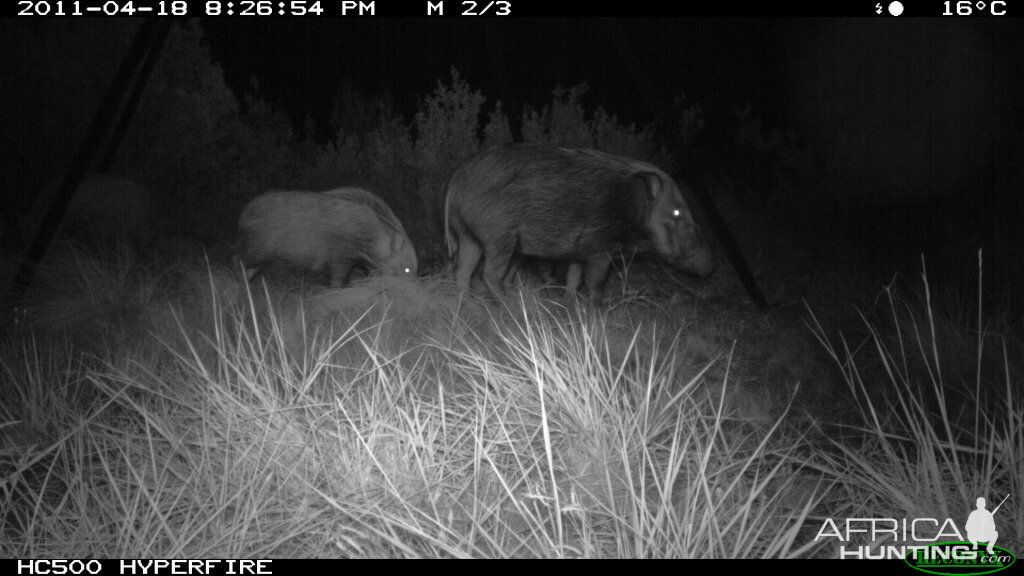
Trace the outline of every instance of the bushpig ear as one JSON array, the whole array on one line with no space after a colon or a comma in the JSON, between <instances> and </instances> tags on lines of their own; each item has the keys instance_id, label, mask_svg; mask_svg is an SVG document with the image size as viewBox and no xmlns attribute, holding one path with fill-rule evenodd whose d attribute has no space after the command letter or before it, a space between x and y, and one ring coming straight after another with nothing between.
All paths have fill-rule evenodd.
<instances>
[{"instance_id":1,"label":"bushpig ear","mask_svg":"<svg viewBox=\"0 0 1024 576\"><path fill-rule=\"evenodd\" d=\"M659 197L664 187L662 179L657 173L648 171L640 171L633 174L638 190L642 190L646 193L647 197L653 200Z\"/></svg>"}]
</instances>

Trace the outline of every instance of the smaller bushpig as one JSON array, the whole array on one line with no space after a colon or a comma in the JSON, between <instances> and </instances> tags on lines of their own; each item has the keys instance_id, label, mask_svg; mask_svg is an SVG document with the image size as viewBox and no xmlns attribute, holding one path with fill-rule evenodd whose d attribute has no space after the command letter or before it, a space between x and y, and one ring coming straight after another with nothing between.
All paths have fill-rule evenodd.
<instances>
[{"instance_id":1,"label":"smaller bushpig","mask_svg":"<svg viewBox=\"0 0 1024 576\"><path fill-rule=\"evenodd\" d=\"M361 188L341 188L324 192L272 191L256 197L244 208L239 218L240 258L250 279L268 264L275 262L313 272L326 272L331 288L345 285L353 268L362 267L371 273L416 276L418 266L415 250L401 223L384 201L372 193Z\"/></svg>"}]
</instances>

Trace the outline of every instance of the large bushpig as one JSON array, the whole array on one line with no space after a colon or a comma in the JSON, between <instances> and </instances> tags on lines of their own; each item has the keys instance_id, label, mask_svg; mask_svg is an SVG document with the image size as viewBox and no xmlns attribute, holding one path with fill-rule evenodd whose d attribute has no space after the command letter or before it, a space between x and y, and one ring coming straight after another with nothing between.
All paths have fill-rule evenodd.
<instances>
[{"instance_id":1,"label":"large bushpig","mask_svg":"<svg viewBox=\"0 0 1024 576\"><path fill-rule=\"evenodd\" d=\"M614 253L626 249L651 250L672 267L701 276L711 275L717 267L713 253L692 216L678 185L665 172L648 163L592 150L573 150L522 144L509 144L491 148L470 159L455 172L448 184L445 205L446 230L457 283L465 291L482 257L482 276L492 294L500 298L507 269L516 255L568 263L567 288L575 291L582 278L592 299L600 299Z\"/></svg>"},{"instance_id":2,"label":"large bushpig","mask_svg":"<svg viewBox=\"0 0 1024 576\"><path fill-rule=\"evenodd\" d=\"M372 273L416 276L418 263L414 248L401 223L384 201L369 191L358 188L342 188L323 192L271 191L256 197L245 207L239 218L240 256L250 280L262 267L274 261L313 272L326 271L331 288L345 285L353 268L360 265Z\"/></svg>"}]
</instances>

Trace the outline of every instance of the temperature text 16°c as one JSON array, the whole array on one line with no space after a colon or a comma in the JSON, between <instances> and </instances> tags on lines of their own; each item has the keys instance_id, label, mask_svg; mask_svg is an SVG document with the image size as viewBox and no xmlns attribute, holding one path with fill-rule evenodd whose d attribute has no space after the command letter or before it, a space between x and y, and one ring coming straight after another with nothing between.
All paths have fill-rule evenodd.
<instances>
[{"instance_id":1,"label":"temperature text 16\u00b0c","mask_svg":"<svg viewBox=\"0 0 1024 576\"><path fill-rule=\"evenodd\" d=\"M955 15L965 16L990 14L993 16L1003 16L1007 14L1007 2L1003 0L994 0L990 1L982 0L962 0L954 2L950 0L943 1L944 9L942 15L948 16Z\"/></svg>"}]
</instances>

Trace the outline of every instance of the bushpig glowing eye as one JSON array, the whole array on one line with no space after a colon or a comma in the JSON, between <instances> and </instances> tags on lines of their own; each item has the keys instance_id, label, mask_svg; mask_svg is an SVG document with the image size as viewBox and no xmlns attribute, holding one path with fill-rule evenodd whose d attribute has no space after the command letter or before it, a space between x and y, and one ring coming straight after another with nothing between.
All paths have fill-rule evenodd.
<instances>
[{"instance_id":1,"label":"bushpig glowing eye","mask_svg":"<svg viewBox=\"0 0 1024 576\"><path fill-rule=\"evenodd\" d=\"M678 209L674 209L672 212L672 214L674 218L678 218L681 214L681 211Z\"/></svg>"},{"instance_id":2,"label":"bushpig glowing eye","mask_svg":"<svg viewBox=\"0 0 1024 576\"><path fill-rule=\"evenodd\" d=\"M410 274L411 271L410 268L405 268L404 271L406 274Z\"/></svg>"}]
</instances>

